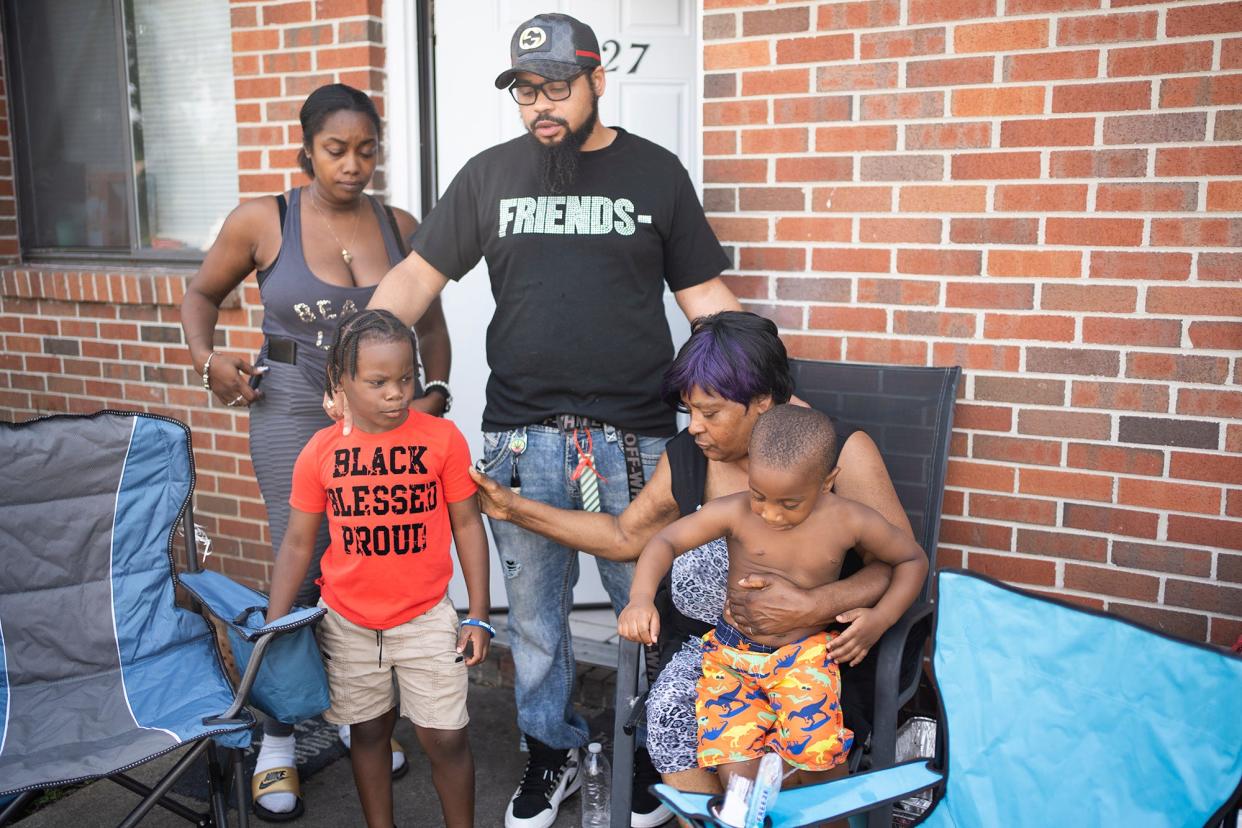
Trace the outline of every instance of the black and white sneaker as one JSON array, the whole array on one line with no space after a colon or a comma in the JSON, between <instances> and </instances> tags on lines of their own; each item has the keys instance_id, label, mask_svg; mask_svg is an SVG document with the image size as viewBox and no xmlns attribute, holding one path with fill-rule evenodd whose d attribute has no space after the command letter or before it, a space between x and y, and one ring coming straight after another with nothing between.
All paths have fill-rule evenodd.
<instances>
[{"instance_id":1,"label":"black and white sneaker","mask_svg":"<svg viewBox=\"0 0 1242 828\"><path fill-rule=\"evenodd\" d=\"M663 825L673 817L673 812L651 793L648 787L663 780L655 768L646 749L639 746L635 751L631 805L631 828L653 828Z\"/></svg>"},{"instance_id":2,"label":"black and white sneaker","mask_svg":"<svg viewBox=\"0 0 1242 828\"><path fill-rule=\"evenodd\" d=\"M579 752L577 748L565 750L550 748L529 735L525 735L529 756L523 779L505 811L505 828L547 828L554 823L562 801L579 789L581 782L579 775Z\"/></svg>"}]
</instances>

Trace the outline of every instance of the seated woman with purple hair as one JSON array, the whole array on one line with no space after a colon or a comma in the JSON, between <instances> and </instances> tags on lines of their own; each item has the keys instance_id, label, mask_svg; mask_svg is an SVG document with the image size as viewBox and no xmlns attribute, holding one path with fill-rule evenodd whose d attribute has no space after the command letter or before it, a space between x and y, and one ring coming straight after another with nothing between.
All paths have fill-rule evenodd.
<instances>
[{"instance_id":1,"label":"seated woman with purple hair","mask_svg":"<svg viewBox=\"0 0 1242 828\"><path fill-rule=\"evenodd\" d=\"M507 521L593 555L611 560L634 561L652 535L709 500L748 490L748 448L755 421L766 409L789 401L794 388L786 352L773 322L753 314L729 311L696 320L691 335L664 376L665 401L689 413L690 425L670 441L653 475L628 508L620 515L560 510L523 498L476 472L482 507L490 519ZM726 601L727 549L721 538L678 557L669 576L667 599L661 609L660 673L648 698L647 751L666 782L682 790L719 791L715 776L696 765L695 684L701 672L701 637L724 614L747 636L779 635L795 628L853 622L857 608L872 606L885 591L892 571L885 564L847 560L842 580L804 591L777 575L744 578L732 599ZM833 492L871 507L904 532L913 534L876 445L864 432L838 428L839 470ZM853 671L843 677L843 706L850 728L868 730L856 717L871 706L864 700L870 683ZM855 629L836 638L831 655L843 665L863 658L870 635Z\"/></svg>"}]
</instances>

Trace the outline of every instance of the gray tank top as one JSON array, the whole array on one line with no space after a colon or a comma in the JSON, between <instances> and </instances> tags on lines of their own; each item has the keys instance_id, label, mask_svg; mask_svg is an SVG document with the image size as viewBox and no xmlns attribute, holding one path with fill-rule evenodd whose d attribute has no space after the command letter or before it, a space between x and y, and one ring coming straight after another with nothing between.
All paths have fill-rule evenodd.
<instances>
[{"instance_id":1,"label":"gray tank top","mask_svg":"<svg viewBox=\"0 0 1242 828\"><path fill-rule=\"evenodd\" d=\"M262 330L266 338L258 360L266 360L268 335L283 337L297 342L297 367L314 389L322 389L325 379L327 352L340 320L367 306L376 286L348 287L327 283L315 276L305 260L300 215L301 188L295 188L288 193L288 207L283 227L281 248L276 259L270 267L258 274L261 299L264 311ZM364 195L376 214L390 263L394 267L403 257L385 210L376 199Z\"/></svg>"}]
</instances>

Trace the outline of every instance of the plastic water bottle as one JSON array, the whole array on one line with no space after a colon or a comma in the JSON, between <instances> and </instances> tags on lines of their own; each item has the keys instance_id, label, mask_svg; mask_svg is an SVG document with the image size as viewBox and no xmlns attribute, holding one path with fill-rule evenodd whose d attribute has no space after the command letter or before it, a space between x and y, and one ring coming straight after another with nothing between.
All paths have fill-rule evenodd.
<instances>
[{"instance_id":1,"label":"plastic water bottle","mask_svg":"<svg viewBox=\"0 0 1242 828\"><path fill-rule=\"evenodd\" d=\"M593 741L589 746L583 768L582 801L582 828L610 828L610 764L603 754L601 744Z\"/></svg>"}]
</instances>

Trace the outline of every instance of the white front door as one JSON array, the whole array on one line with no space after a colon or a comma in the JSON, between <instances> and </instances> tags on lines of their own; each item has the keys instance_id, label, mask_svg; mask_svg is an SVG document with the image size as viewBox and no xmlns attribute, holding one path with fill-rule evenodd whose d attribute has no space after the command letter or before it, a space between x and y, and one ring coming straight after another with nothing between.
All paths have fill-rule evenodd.
<instances>
[{"instance_id":1,"label":"white front door","mask_svg":"<svg viewBox=\"0 0 1242 828\"><path fill-rule=\"evenodd\" d=\"M600 118L606 125L620 125L677 153L695 181L700 181L697 66L698 42L696 5L689 0L495 0L482 2L456 0L435 4L435 56L439 186L441 193L468 159L483 150L523 133L517 107L506 91L494 89L494 77L509 66L509 42L515 27L536 14L553 11L570 14L591 26L599 39L602 59L608 74L606 91L600 102ZM495 308L484 263L473 272L444 291L443 300L453 344L452 386L455 399L451 416L470 441L475 457L481 450L480 429L488 371L484 351L484 330ZM581 580L575 592L576 603L607 603L596 569L584 555ZM688 337L688 324L666 291L666 311L676 345ZM493 557L492 601L499 606L505 603L503 580ZM465 606L465 586L457 575L449 589L455 603Z\"/></svg>"}]
</instances>

